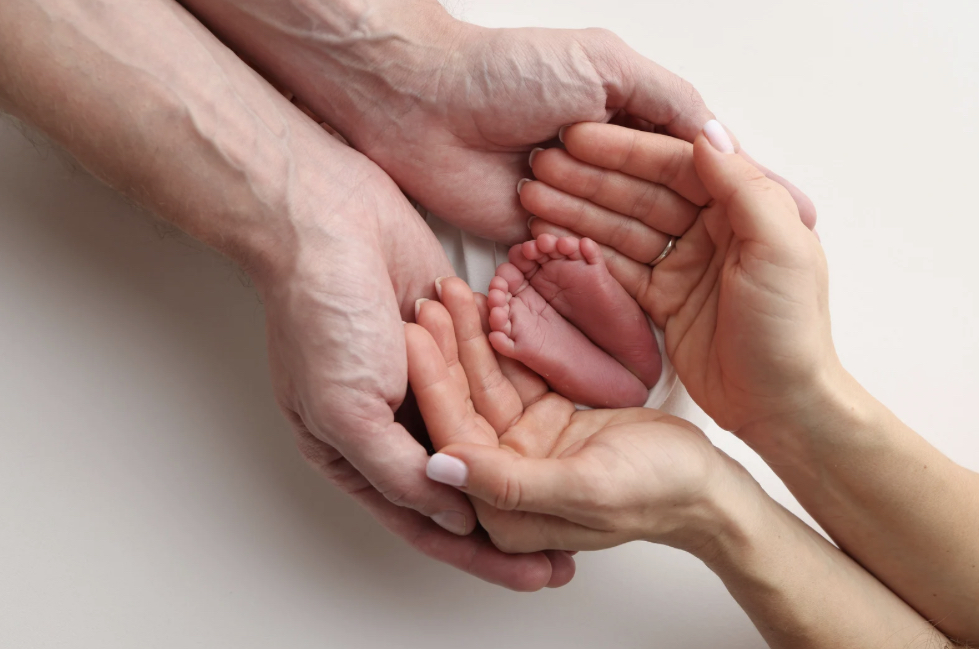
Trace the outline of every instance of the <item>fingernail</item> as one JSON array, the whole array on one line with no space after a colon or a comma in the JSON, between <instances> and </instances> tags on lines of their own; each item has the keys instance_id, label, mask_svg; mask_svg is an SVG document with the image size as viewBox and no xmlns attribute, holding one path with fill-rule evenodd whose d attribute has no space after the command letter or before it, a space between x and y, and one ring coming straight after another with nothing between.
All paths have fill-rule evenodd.
<instances>
[{"instance_id":1,"label":"fingernail","mask_svg":"<svg viewBox=\"0 0 979 649\"><path fill-rule=\"evenodd\" d=\"M533 221L534 221L539 217L535 216L531 216L527 221L527 227L530 228Z\"/></svg>"},{"instance_id":2,"label":"fingernail","mask_svg":"<svg viewBox=\"0 0 979 649\"><path fill-rule=\"evenodd\" d=\"M716 120L710 120L703 126L703 131L708 140L714 148L723 153L734 153L735 151L732 141L725 128Z\"/></svg>"},{"instance_id":3,"label":"fingernail","mask_svg":"<svg viewBox=\"0 0 979 649\"><path fill-rule=\"evenodd\" d=\"M456 511L444 511L432 515L431 518L434 522L451 533L461 536L467 535L467 520L464 514Z\"/></svg>"},{"instance_id":4,"label":"fingernail","mask_svg":"<svg viewBox=\"0 0 979 649\"><path fill-rule=\"evenodd\" d=\"M526 183L530 182L530 179L524 178L517 183L517 191L518 195L520 194L523 187Z\"/></svg>"},{"instance_id":5,"label":"fingernail","mask_svg":"<svg viewBox=\"0 0 979 649\"><path fill-rule=\"evenodd\" d=\"M562 127L561 127L558 134L558 138L560 142L564 143L564 138L566 131L569 127L571 125L566 125Z\"/></svg>"},{"instance_id":6,"label":"fingernail","mask_svg":"<svg viewBox=\"0 0 979 649\"><path fill-rule=\"evenodd\" d=\"M464 462L454 457L445 454L437 453L429 458L426 470L426 475L434 481L456 487L463 487L467 484L468 476L468 469Z\"/></svg>"},{"instance_id":7,"label":"fingernail","mask_svg":"<svg viewBox=\"0 0 979 649\"><path fill-rule=\"evenodd\" d=\"M442 296L442 290L441 283L444 277L439 277L434 280L435 288L436 292L440 300Z\"/></svg>"},{"instance_id":8,"label":"fingernail","mask_svg":"<svg viewBox=\"0 0 979 649\"><path fill-rule=\"evenodd\" d=\"M415 317L417 322L421 306L423 303L429 300L426 298L418 298L415 303Z\"/></svg>"},{"instance_id":9,"label":"fingernail","mask_svg":"<svg viewBox=\"0 0 979 649\"><path fill-rule=\"evenodd\" d=\"M530 152L529 159L529 163L532 168L533 166L536 155L545 150L539 147L534 149Z\"/></svg>"}]
</instances>

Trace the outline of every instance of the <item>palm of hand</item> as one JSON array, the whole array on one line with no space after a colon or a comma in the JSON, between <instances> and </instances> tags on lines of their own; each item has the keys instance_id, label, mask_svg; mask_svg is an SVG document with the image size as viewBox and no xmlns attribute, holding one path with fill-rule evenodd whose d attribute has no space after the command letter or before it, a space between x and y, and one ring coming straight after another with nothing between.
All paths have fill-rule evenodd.
<instances>
[{"instance_id":1,"label":"palm of hand","mask_svg":"<svg viewBox=\"0 0 979 649\"><path fill-rule=\"evenodd\" d=\"M513 462L552 460L560 464L559 496L540 503L519 485L519 472L501 471L486 500L473 499L477 515L497 547L509 552L525 552L549 548L582 550L603 548L641 538L680 545L687 507L701 500L722 460L702 432L687 422L647 408L577 411L572 402L549 390L542 380L514 362L496 358L485 337L471 292L461 280L442 281L442 304L425 302L417 320L432 336L411 325L408 331L409 376L436 448L459 449L458 444L474 444L508 454Z\"/></svg>"},{"instance_id":2,"label":"palm of hand","mask_svg":"<svg viewBox=\"0 0 979 649\"><path fill-rule=\"evenodd\" d=\"M774 416L798 406L798 398L815 381L824 356L834 353L826 328L812 325L828 321L825 259L813 236L800 224L797 240L778 249L737 236L724 206L716 204L705 208L672 255L650 275L649 288L640 300L658 323L665 323L667 350L689 393L722 428L737 431L763 418Z\"/></svg>"}]
</instances>

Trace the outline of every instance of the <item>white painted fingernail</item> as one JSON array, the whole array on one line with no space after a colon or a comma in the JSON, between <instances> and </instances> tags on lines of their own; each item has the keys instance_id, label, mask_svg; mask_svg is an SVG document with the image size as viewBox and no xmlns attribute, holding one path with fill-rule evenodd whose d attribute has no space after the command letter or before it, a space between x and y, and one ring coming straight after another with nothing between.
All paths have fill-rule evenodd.
<instances>
[{"instance_id":1,"label":"white painted fingernail","mask_svg":"<svg viewBox=\"0 0 979 649\"><path fill-rule=\"evenodd\" d=\"M530 182L530 179L524 178L517 183L517 191L518 195L520 194L523 187L526 183Z\"/></svg>"},{"instance_id":2,"label":"white painted fingernail","mask_svg":"<svg viewBox=\"0 0 979 649\"><path fill-rule=\"evenodd\" d=\"M442 288L441 283L444 277L439 277L434 280L435 288L436 292L440 300L442 296Z\"/></svg>"},{"instance_id":3,"label":"white painted fingernail","mask_svg":"<svg viewBox=\"0 0 979 649\"><path fill-rule=\"evenodd\" d=\"M716 120L710 120L703 126L703 131L708 140L714 148L722 153L734 153L735 149L731 139L725 128Z\"/></svg>"},{"instance_id":4,"label":"white painted fingernail","mask_svg":"<svg viewBox=\"0 0 979 649\"><path fill-rule=\"evenodd\" d=\"M434 481L456 487L462 487L466 486L468 479L468 469L464 462L454 457L441 453L437 453L430 457L426 468L426 475Z\"/></svg>"},{"instance_id":5,"label":"white painted fingernail","mask_svg":"<svg viewBox=\"0 0 979 649\"><path fill-rule=\"evenodd\" d=\"M530 152L529 159L529 163L532 168L533 166L536 155L545 150L539 147L534 149Z\"/></svg>"},{"instance_id":6,"label":"white painted fingernail","mask_svg":"<svg viewBox=\"0 0 979 649\"><path fill-rule=\"evenodd\" d=\"M456 511L444 511L432 515L431 518L434 522L451 533L461 536L467 535L467 520L464 514Z\"/></svg>"},{"instance_id":7,"label":"white painted fingernail","mask_svg":"<svg viewBox=\"0 0 979 649\"><path fill-rule=\"evenodd\" d=\"M426 298L418 298L415 303L415 317L417 322L420 311L421 305L425 302L430 301Z\"/></svg>"},{"instance_id":8,"label":"white painted fingernail","mask_svg":"<svg viewBox=\"0 0 979 649\"><path fill-rule=\"evenodd\" d=\"M566 131L569 127L571 125L565 125L559 129L558 138L560 142L564 143L564 138Z\"/></svg>"}]
</instances>

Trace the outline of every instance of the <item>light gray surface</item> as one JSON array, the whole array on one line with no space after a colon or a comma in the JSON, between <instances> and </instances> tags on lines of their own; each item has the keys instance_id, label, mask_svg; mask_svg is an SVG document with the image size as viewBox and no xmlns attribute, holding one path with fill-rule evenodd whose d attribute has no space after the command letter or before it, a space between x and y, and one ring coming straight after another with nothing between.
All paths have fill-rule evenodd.
<instances>
[{"instance_id":1,"label":"light gray surface","mask_svg":"<svg viewBox=\"0 0 979 649\"><path fill-rule=\"evenodd\" d=\"M486 647L758 647L762 641L718 581L702 565L676 551L637 544L579 558L579 576L564 590L512 595L414 554L304 466L273 401L266 372L262 307L232 265L179 237L162 237L153 221L43 147L36 149L6 122L0 127L0 647L233 647ZM632 2L628 0L475 0L449 3L455 13L485 25L605 26L647 55L691 80L754 156L798 183L816 202L831 267L834 332L843 361L860 380L935 444L968 467L979 468L973 403L979 391L977 220L974 192L979 162L979 44L974 37L979 5L971 0L935 2ZM735 440L712 429L712 439L747 464L775 497L794 505L768 471Z\"/></svg>"}]
</instances>

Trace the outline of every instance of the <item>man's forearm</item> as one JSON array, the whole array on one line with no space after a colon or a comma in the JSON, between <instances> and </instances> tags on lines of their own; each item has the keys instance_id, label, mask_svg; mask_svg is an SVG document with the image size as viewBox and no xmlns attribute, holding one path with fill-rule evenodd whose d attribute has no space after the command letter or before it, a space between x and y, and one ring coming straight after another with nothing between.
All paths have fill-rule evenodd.
<instances>
[{"instance_id":1,"label":"man's forearm","mask_svg":"<svg viewBox=\"0 0 979 649\"><path fill-rule=\"evenodd\" d=\"M814 410L814 415L771 425L778 426L762 437L784 441L784 448L758 449L788 487L839 546L946 633L961 642L979 642L979 476L954 463L901 422L846 374L834 387L832 396Z\"/></svg>"},{"instance_id":2,"label":"man's forearm","mask_svg":"<svg viewBox=\"0 0 979 649\"><path fill-rule=\"evenodd\" d=\"M290 240L288 217L302 209L299 186L313 186L299 160L312 155L310 142L326 136L171 0L86 1L82 0L9 0L0 14L0 106L46 132L96 175L205 242L249 266L268 265L276 243ZM329 160L317 160L315 172L330 177Z\"/></svg>"},{"instance_id":3,"label":"man's forearm","mask_svg":"<svg viewBox=\"0 0 979 649\"><path fill-rule=\"evenodd\" d=\"M413 99L434 91L441 69L452 50L450 45L462 23L452 19L437 0L179 0L187 8L252 63L285 86L347 137L363 136L363 129L355 127L369 115L380 113L385 117L374 121L382 123L404 111Z\"/></svg>"},{"instance_id":4,"label":"man's forearm","mask_svg":"<svg viewBox=\"0 0 979 649\"><path fill-rule=\"evenodd\" d=\"M771 499L755 483L750 483L749 494L735 507L730 520L736 521L736 531L720 537L699 552L709 567L720 577L773 649L838 649L842 647L874 647L880 649L905 649L909 647L937 647L948 649L954 646L927 621L852 560Z\"/></svg>"}]
</instances>

